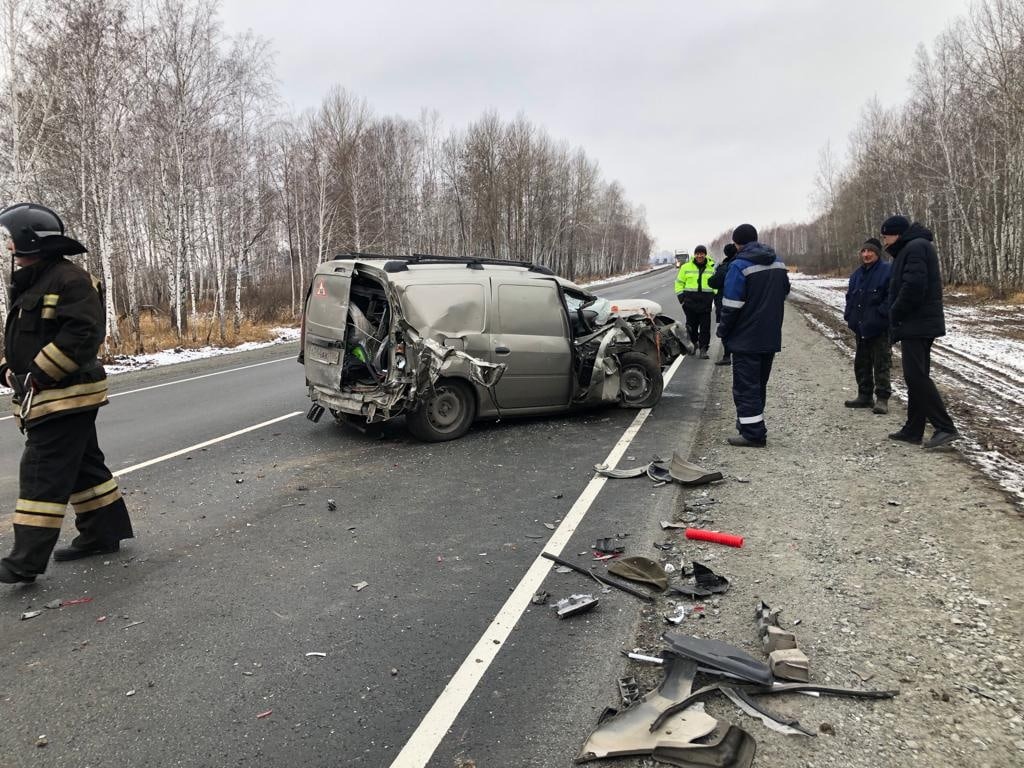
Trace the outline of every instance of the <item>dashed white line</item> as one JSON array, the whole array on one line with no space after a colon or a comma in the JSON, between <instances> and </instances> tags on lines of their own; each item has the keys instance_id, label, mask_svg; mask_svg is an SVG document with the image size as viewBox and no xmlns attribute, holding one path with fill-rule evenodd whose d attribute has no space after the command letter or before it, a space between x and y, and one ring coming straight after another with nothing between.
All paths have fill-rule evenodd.
<instances>
[{"instance_id":1,"label":"dashed white line","mask_svg":"<svg viewBox=\"0 0 1024 768\"><path fill-rule=\"evenodd\" d=\"M553 562L538 556L476 644L471 650L393 762L390 768L424 768L428 763L524 612L550 570ZM544 551L557 555L561 553L608 479L595 474L545 546ZM651 409L643 409L638 414L603 462L610 467L615 467L626 451L651 413ZM666 373L664 379L667 386L685 357L680 355Z\"/></svg>"}]
</instances>

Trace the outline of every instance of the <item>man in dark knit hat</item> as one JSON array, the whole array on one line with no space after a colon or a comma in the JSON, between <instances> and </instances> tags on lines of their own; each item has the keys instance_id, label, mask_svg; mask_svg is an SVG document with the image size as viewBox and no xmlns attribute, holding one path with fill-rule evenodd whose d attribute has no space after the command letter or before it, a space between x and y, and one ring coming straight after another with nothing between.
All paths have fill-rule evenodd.
<instances>
[{"instance_id":1,"label":"man in dark knit hat","mask_svg":"<svg viewBox=\"0 0 1024 768\"><path fill-rule=\"evenodd\" d=\"M872 408L875 414L887 414L890 394L891 347L888 336L888 290L891 272L890 264L881 257L881 242L871 237L860 248L861 265L849 278L844 318L856 337L856 349L854 368L858 389L857 397L844 403L847 408Z\"/></svg>"},{"instance_id":2,"label":"man in dark knit hat","mask_svg":"<svg viewBox=\"0 0 1024 768\"><path fill-rule=\"evenodd\" d=\"M759 243L756 229L751 224L743 224L734 230L732 237L737 253L726 274L722 305L722 317L716 333L732 356L734 402L737 410L737 435L728 437L729 444L742 447L762 447L766 445L767 431L764 418L766 391L775 353L780 352L785 299L790 289L787 268L771 247Z\"/></svg>"},{"instance_id":3,"label":"man in dark knit hat","mask_svg":"<svg viewBox=\"0 0 1024 768\"><path fill-rule=\"evenodd\" d=\"M931 449L946 445L959 438L959 434L930 375L930 354L935 338L945 335L941 274L932 232L916 221L912 225L906 217L895 215L883 222L881 232L886 251L893 257L888 295L891 342L900 342L903 373L908 393L907 420L901 429L889 435L890 439L917 444L922 442L926 423L930 422L936 431L923 447Z\"/></svg>"},{"instance_id":4,"label":"man in dark knit hat","mask_svg":"<svg viewBox=\"0 0 1024 768\"><path fill-rule=\"evenodd\" d=\"M723 261L716 265L714 273L708 281L708 285L716 291L714 299L716 325L721 323L722 303L725 277L732 262L736 258L737 246L731 242L724 245L723 252L725 257ZM723 345L722 359L716 361L715 365L731 365L731 359L728 349Z\"/></svg>"}]
</instances>

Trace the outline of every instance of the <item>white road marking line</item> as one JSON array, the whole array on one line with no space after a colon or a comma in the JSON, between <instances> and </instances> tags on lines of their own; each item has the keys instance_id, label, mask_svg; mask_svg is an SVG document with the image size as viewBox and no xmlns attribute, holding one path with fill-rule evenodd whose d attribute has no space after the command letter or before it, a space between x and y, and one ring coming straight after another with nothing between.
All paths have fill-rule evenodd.
<instances>
[{"instance_id":1,"label":"white road marking line","mask_svg":"<svg viewBox=\"0 0 1024 768\"><path fill-rule=\"evenodd\" d=\"M272 364L297 359L293 356L227 369L210 373L149 386L123 392L113 393L108 395L109 398L138 393L173 385L185 383L220 375L240 371ZM0 421L13 419L13 415L10 416L0 417Z\"/></svg>"},{"instance_id":2,"label":"white road marking line","mask_svg":"<svg viewBox=\"0 0 1024 768\"><path fill-rule=\"evenodd\" d=\"M116 478L159 463L230 439L294 417L303 413L302 411L296 411L246 428L190 446L186 448L131 466L121 469L112 473Z\"/></svg>"},{"instance_id":3,"label":"white road marking line","mask_svg":"<svg viewBox=\"0 0 1024 768\"><path fill-rule=\"evenodd\" d=\"M422 768L426 766L526 609L553 565L551 561L538 556L454 675L392 763L390 768ZM559 556L606 482L606 476L594 475L543 549ZM615 467L626 451L651 413L651 409L642 409L603 462L610 467ZM664 378L666 387L685 358L680 355L666 373Z\"/></svg>"}]
</instances>

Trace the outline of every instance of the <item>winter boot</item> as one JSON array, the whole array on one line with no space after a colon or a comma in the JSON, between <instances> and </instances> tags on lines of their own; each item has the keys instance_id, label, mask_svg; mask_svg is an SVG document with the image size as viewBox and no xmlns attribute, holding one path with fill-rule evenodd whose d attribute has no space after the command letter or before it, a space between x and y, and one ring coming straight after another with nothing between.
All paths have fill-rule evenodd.
<instances>
[{"instance_id":1,"label":"winter boot","mask_svg":"<svg viewBox=\"0 0 1024 768\"><path fill-rule=\"evenodd\" d=\"M709 359L708 349L709 348L705 347L700 348L699 359Z\"/></svg>"},{"instance_id":2,"label":"winter boot","mask_svg":"<svg viewBox=\"0 0 1024 768\"><path fill-rule=\"evenodd\" d=\"M887 398L877 398L873 407L873 413L878 414L883 414L883 415L888 413L888 402Z\"/></svg>"},{"instance_id":3,"label":"winter boot","mask_svg":"<svg viewBox=\"0 0 1024 768\"><path fill-rule=\"evenodd\" d=\"M843 405L848 408L868 408L872 407L873 403L872 397L869 395L859 394L857 398L852 400L846 400Z\"/></svg>"}]
</instances>

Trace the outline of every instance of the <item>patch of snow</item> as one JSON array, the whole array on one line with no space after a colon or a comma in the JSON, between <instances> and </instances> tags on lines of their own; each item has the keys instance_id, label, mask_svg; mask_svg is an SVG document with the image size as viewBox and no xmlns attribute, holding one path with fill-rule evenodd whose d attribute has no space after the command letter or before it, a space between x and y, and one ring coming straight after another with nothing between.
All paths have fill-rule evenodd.
<instances>
[{"instance_id":1,"label":"patch of snow","mask_svg":"<svg viewBox=\"0 0 1024 768\"><path fill-rule=\"evenodd\" d=\"M648 269L600 279L601 280L578 284L583 288L588 288L598 287L607 284L622 281L672 267L672 263L665 265L656 265Z\"/></svg>"}]
</instances>

